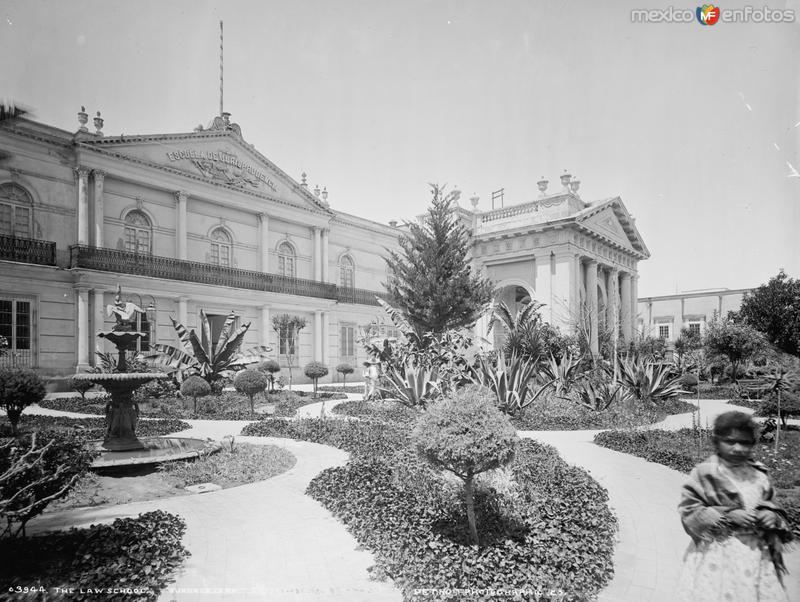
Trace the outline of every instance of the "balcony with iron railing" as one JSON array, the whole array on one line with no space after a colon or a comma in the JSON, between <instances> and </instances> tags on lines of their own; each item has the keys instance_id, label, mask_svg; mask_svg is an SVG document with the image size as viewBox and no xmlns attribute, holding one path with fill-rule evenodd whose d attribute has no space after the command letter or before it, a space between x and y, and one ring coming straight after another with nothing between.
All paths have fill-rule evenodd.
<instances>
[{"instance_id":1,"label":"balcony with iron railing","mask_svg":"<svg viewBox=\"0 0 800 602\"><path fill-rule=\"evenodd\" d=\"M9 236L0 235L0 260L43 265L52 266L56 265L56 242Z\"/></svg>"},{"instance_id":2,"label":"balcony with iron railing","mask_svg":"<svg viewBox=\"0 0 800 602\"><path fill-rule=\"evenodd\" d=\"M70 249L70 268L80 268L220 286L335 300L342 303L377 305L376 295L388 300L386 293L362 289L339 287L333 284L311 280L192 261L105 248L98 248L74 244Z\"/></svg>"}]
</instances>

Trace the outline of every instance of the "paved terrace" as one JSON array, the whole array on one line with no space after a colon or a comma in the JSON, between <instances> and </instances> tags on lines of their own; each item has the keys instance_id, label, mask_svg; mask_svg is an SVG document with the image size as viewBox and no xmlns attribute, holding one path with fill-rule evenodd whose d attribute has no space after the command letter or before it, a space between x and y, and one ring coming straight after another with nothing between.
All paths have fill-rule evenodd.
<instances>
[{"instance_id":1,"label":"paved terrace","mask_svg":"<svg viewBox=\"0 0 800 602\"><path fill-rule=\"evenodd\" d=\"M348 454L332 447L284 439L237 437L237 441L281 446L297 456L297 464L289 471L266 481L215 492L98 508L79 509L44 515L30 524L29 533L102 522L158 509L181 515L188 525L184 542L191 554L172 587L162 594L160 601L260 600L302 602L391 602L403 600L400 592L390 584L370 581L368 569L374 560L330 513L304 494L308 482L325 468L344 465ZM610 506L618 517L619 530L614 559L616 577L600 595L601 602L671 602L689 538L681 528L676 509L684 474L667 467L594 445L591 440L598 431L523 431L519 434L555 446L566 461L585 469L609 491ZM238 435L246 421L188 420L193 428L178 435L219 438L229 434ZM800 600L800 550L794 549L786 558L791 573L787 581L790 600ZM734 408L722 401L700 400L701 423L711 422L718 413ZM676 429L691 425L691 413L668 418L653 428ZM316 403L299 409L299 416L318 416L324 404ZM27 412L66 415L33 406ZM341 401L326 401L326 413Z\"/></svg>"}]
</instances>

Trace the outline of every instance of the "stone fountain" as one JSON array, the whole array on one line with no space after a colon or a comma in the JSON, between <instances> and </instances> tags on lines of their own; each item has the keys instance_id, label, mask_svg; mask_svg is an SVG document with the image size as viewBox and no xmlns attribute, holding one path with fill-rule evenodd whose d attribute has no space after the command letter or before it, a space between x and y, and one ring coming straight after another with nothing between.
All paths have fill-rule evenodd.
<instances>
[{"instance_id":1,"label":"stone fountain","mask_svg":"<svg viewBox=\"0 0 800 602\"><path fill-rule=\"evenodd\" d=\"M140 439L136 436L136 426L139 415L139 407L133 399L134 390L153 380L170 378L165 373L128 372L127 352L136 348L136 343L147 334L136 330L137 314L144 314L143 310L133 303L121 301L121 287L118 287L114 305L107 305L107 315L114 315L116 323L110 331L97 333L99 337L109 340L118 350L117 371L112 373L96 373L76 374L73 379L84 380L103 386L112 398L106 406L106 432L104 440L92 442L100 454L93 467L108 467L135 464L149 464L163 461L194 457L220 449L221 445L215 442L197 439L170 437L148 437Z\"/></svg>"}]
</instances>

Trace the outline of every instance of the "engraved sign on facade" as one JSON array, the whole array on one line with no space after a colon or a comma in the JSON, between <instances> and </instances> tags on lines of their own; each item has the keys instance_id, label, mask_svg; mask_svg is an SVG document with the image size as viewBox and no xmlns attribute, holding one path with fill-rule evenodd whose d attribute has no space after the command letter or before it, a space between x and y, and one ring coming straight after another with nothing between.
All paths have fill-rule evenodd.
<instances>
[{"instance_id":1,"label":"engraved sign on facade","mask_svg":"<svg viewBox=\"0 0 800 602\"><path fill-rule=\"evenodd\" d=\"M224 150L216 151L200 151L192 149L165 153L168 159L173 162L188 160L196 167L204 177L222 182L233 186L258 188L261 182L273 191L278 192L275 184L265 173L242 161L234 154Z\"/></svg>"}]
</instances>

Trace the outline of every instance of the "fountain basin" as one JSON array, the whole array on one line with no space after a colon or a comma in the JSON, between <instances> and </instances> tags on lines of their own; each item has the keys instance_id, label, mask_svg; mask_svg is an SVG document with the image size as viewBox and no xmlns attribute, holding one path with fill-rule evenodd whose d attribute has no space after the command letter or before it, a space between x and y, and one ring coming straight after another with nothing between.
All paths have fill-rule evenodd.
<instances>
[{"instance_id":1,"label":"fountain basin","mask_svg":"<svg viewBox=\"0 0 800 602\"><path fill-rule=\"evenodd\" d=\"M209 439L205 440L194 438L168 437L144 437L139 439L143 447L139 449L117 451L105 449L103 440L93 440L88 442L89 448L101 452L92 464L92 468L112 468L126 466L154 464L167 461L195 458L219 451L222 447L222 443Z\"/></svg>"}]
</instances>

